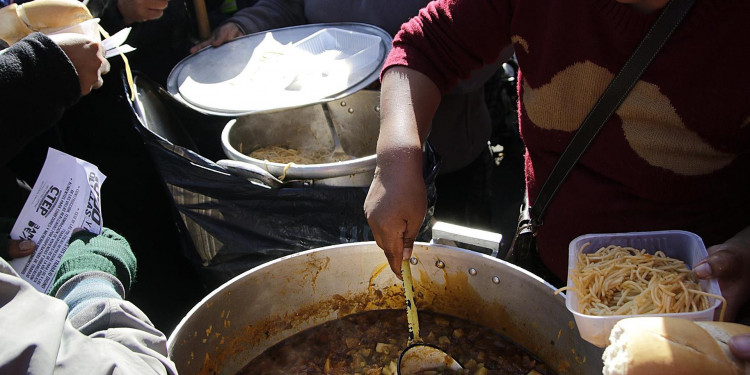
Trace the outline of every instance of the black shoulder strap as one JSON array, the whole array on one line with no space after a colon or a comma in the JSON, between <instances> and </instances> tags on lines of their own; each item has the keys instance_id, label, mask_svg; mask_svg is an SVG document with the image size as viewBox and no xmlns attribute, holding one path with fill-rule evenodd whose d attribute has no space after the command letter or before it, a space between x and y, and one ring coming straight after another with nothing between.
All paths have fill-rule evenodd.
<instances>
[{"instance_id":1,"label":"black shoulder strap","mask_svg":"<svg viewBox=\"0 0 750 375\"><path fill-rule=\"evenodd\" d=\"M606 89L587 116L554 167L550 175L542 187L537 198L530 208L531 217L533 226L541 225L543 216L552 198L591 142L603 125L611 116L637 82L641 75L694 4L695 0L671 0L666 6L632 55Z\"/></svg>"}]
</instances>

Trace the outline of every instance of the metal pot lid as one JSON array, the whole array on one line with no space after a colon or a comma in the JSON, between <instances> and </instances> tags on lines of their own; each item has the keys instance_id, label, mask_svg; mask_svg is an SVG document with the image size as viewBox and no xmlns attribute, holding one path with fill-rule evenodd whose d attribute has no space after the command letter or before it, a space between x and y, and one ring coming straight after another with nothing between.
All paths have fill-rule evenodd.
<instances>
[{"instance_id":1,"label":"metal pot lid","mask_svg":"<svg viewBox=\"0 0 750 375\"><path fill-rule=\"evenodd\" d=\"M175 66L168 77L167 90L177 99L186 105L202 113L233 117L260 112L268 112L330 101L347 96L364 88L377 79L386 57L391 47L392 38L387 32L375 26L361 23L326 23L289 27L243 36L217 47L208 47L184 59Z\"/></svg>"}]
</instances>

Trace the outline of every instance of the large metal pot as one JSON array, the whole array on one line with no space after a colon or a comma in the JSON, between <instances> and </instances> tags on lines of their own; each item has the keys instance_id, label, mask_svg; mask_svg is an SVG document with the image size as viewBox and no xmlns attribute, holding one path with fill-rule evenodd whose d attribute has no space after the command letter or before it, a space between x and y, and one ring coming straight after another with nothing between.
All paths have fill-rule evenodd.
<instances>
[{"instance_id":1,"label":"large metal pot","mask_svg":"<svg viewBox=\"0 0 750 375\"><path fill-rule=\"evenodd\" d=\"M357 312L389 308L405 308L401 283L389 269L382 252L373 241L332 246L303 252L276 260L250 270L226 283L211 293L192 309L170 336L168 344L169 352L181 374L234 374L255 357L274 344L304 329ZM418 264L412 266L419 309L436 311L471 320L503 333L535 354L559 374L592 374L601 372L601 350L580 338L571 313L566 309L563 296L554 294L555 289L537 277L513 265L480 253L441 245L417 243L413 252Z\"/></svg>"}]
</instances>

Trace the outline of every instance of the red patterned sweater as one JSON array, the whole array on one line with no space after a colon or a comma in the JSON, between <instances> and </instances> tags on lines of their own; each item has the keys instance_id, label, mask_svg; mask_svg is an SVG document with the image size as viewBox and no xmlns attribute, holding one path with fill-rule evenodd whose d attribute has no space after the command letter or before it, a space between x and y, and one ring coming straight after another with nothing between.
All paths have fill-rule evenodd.
<instances>
[{"instance_id":1,"label":"red patterned sweater","mask_svg":"<svg viewBox=\"0 0 750 375\"><path fill-rule=\"evenodd\" d=\"M692 10L591 145L554 198L538 233L538 248L545 264L564 280L566 276L568 243L580 234L672 229L689 230L701 236L707 246L723 242L750 224L750 27L750 0L698 0ZM532 204L556 161L596 99L635 48L660 12L644 15L628 5L609 0L438 0L428 5L399 31L384 69L396 65L408 66L427 74L444 93L472 69L494 60L505 45L513 43L520 66L519 85L521 135L527 146L526 161L527 186Z\"/></svg>"}]
</instances>

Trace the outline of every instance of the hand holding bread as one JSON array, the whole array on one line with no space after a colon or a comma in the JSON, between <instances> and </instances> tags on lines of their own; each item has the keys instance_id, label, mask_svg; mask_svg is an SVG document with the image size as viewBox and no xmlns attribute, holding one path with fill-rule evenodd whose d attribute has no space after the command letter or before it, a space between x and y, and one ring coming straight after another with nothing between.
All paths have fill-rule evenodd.
<instances>
[{"instance_id":1,"label":"hand holding bread","mask_svg":"<svg viewBox=\"0 0 750 375\"><path fill-rule=\"evenodd\" d=\"M78 76L82 95L87 95L94 89L100 88L103 84L102 75L109 73L110 65L104 56L104 48L101 43L96 42L85 36L79 34L69 33L58 34L50 35L50 37L65 53L75 68Z\"/></svg>"},{"instance_id":2,"label":"hand holding bread","mask_svg":"<svg viewBox=\"0 0 750 375\"><path fill-rule=\"evenodd\" d=\"M15 3L0 9L0 37L10 45L15 43L33 32L40 32L49 36L63 51L73 65L78 76L82 96L87 94L103 85L102 75L107 73L111 67L105 57L103 45L89 36L75 33L68 33L65 29L93 19L92 15L84 4L77 0L35 0L19 5Z\"/></svg>"}]
</instances>

